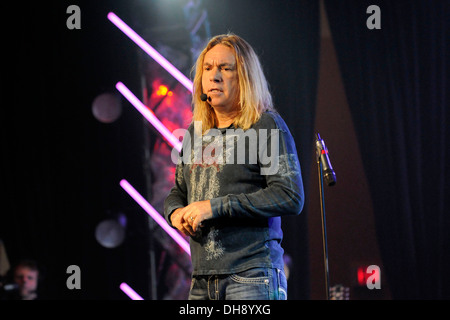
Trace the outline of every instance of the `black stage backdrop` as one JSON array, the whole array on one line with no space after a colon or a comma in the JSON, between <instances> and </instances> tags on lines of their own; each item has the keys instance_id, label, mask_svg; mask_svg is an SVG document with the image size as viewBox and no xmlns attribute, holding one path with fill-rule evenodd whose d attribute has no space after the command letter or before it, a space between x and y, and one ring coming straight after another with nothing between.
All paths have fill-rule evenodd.
<instances>
[{"instance_id":1,"label":"black stage backdrop","mask_svg":"<svg viewBox=\"0 0 450 320\"><path fill-rule=\"evenodd\" d=\"M114 92L114 84L121 79L133 90L138 90L136 49L120 36L106 17L108 10L120 12L124 19L130 19L126 1L86 1L74 2L64 1L30 2L2 4L2 12L13 17L8 22L2 21L3 30L7 30L2 39L5 54L2 93L1 139L2 143L1 186L2 201L0 229L0 238L3 240L11 265L24 258L37 260L42 269L42 296L51 299L120 299L125 295L117 288L122 281L128 281L139 292L145 292L148 286L147 265L147 241L146 216L131 202L119 185L120 178L128 178L140 191L144 187L142 175L142 121L139 114L124 106L120 119L110 124L101 123L92 116L91 106L95 96L105 92ZM128 217L127 241L121 246L112 250L103 247L95 240L95 228L100 221L113 215L120 210ZM81 30L70 30L66 27L67 7L72 4L78 4L81 10ZM66 285L67 269L71 265L78 265L81 270L81 290L69 290Z\"/></svg>"},{"instance_id":2,"label":"black stage backdrop","mask_svg":"<svg viewBox=\"0 0 450 320\"><path fill-rule=\"evenodd\" d=\"M449 235L450 219L447 209L450 205L449 172L448 165L450 148L448 119L450 83L450 3L445 1L331 1L325 1L331 30L340 66L346 93L357 135L373 201L378 240L393 297L397 299L450 299L450 279L446 267L450 262L450 239ZM381 29L368 30L365 26L369 14L361 15L372 4L378 5L381 11Z\"/></svg>"},{"instance_id":3,"label":"black stage backdrop","mask_svg":"<svg viewBox=\"0 0 450 320\"><path fill-rule=\"evenodd\" d=\"M142 16L145 6L151 12L158 5L157 1L58 1L2 4L2 12L14 19L2 20L3 48L1 140L2 144L0 237L4 242L11 265L22 258L36 259L43 269L42 296L51 299L129 299L117 288L123 280L145 298L150 297L149 252L150 235L147 226L147 216L119 186L120 179L126 178L145 195L143 124L142 118L126 100L122 99L122 116L111 124L101 123L92 116L91 106L95 97L104 92L115 92L114 84L121 80L136 94L140 89L138 55L139 49L105 18L108 12L113 11L138 31L145 27L134 22L135 16ZM289 125L296 141L303 171L305 187L308 186L308 170L312 159L314 115L318 68L319 32L319 2L305 1L234 1L206 1L212 34L232 32L240 35L253 45L260 56L273 93L276 107ZM289 298L294 299L307 299L309 295L307 212L307 207L301 216L287 218L284 222L284 248L293 260L293 269L289 283ZM127 234L125 242L117 248L104 248L95 240L95 228L99 222L120 212L127 217ZM77 264L81 270L81 290L69 290L66 286L66 268ZM70 30L66 27L67 7L74 4L81 8L81 30Z\"/></svg>"}]
</instances>

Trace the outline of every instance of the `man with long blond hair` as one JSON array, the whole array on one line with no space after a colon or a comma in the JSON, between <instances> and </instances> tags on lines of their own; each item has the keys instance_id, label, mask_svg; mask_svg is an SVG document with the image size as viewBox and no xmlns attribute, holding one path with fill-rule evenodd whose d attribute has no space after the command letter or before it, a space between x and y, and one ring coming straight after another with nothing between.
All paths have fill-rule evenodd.
<instances>
[{"instance_id":1,"label":"man with long blond hair","mask_svg":"<svg viewBox=\"0 0 450 320\"><path fill-rule=\"evenodd\" d=\"M193 268L189 300L214 299L243 300L287 299L287 282L284 274L281 221L281 216L300 214L304 203L304 194L300 166L294 141L286 124L274 109L271 95L259 60L253 49L245 40L234 34L226 34L213 37L199 56L194 67L193 120L185 135L176 168L175 184L165 201L165 216L168 223L190 237L191 256Z\"/></svg>"}]
</instances>

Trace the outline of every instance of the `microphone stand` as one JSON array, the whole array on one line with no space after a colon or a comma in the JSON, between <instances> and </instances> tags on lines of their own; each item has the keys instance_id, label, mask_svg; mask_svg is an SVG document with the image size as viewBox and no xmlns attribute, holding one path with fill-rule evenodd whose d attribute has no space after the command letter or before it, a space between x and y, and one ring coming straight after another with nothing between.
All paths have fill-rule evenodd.
<instances>
[{"instance_id":1,"label":"microphone stand","mask_svg":"<svg viewBox=\"0 0 450 320\"><path fill-rule=\"evenodd\" d=\"M322 234L323 252L324 260L325 282L326 296L326 300L329 300L329 278L328 255L327 239L326 230L326 224L325 205L323 187L323 175L322 164L320 160L320 155L318 158L317 156L319 183L320 204L321 212L321 218Z\"/></svg>"},{"instance_id":2,"label":"microphone stand","mask_svg":"<svg viewBox=\"0 0 450 320\"><path fill-rule=\"evenodd\" d=\"M319 134L317 134L316 149L318 168L319 188L321 213L322 231L323 252L324 260L325 282L326 296L326 300L329 300L330 291L329 284L328 252L327 241L326 223L325 204L323 182L324 178L323 169L323 161L325 162L326 170L326 174L327 184L330 186L334 185L336 181L335 175L328 157L328 151L324 143Z\"/></svg>"}]
</instances>

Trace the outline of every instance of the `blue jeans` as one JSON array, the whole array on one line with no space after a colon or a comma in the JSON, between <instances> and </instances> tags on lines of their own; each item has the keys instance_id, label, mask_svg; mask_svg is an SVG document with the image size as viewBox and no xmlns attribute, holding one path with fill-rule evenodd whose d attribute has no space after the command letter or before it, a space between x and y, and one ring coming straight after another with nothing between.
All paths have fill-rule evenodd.
<instances>
[{"instance_id":1,"label":"blue jeans","mask_svg":"<svg viewBox=\"0 0 450 320\"><path fill-rule=\"evenodd\" d=\"M234 274L198 276L193 276L189 296L189 300L287 300L287 281L283 270L268 268L254 268Z\"/></svg>"}]
</instances>

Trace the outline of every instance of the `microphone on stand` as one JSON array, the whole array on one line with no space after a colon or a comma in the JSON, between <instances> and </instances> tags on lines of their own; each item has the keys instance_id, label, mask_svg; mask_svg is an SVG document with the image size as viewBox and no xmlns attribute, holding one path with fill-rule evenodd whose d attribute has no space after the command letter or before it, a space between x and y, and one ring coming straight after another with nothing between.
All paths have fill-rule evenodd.
<instances>
[{"instance_id":1,"label":"microphone on stand","mask_svg":"<svg viewBox=\"0 0 450 320\"><path fill-rule=\"evenodd\" d=\"M336 182L336 176L334 171L331 165L330 160L328 155L328 151L323 140L317 132L316 148L317 160L318 165L319 183L319 190L321 207L322 232L323 250L324 256L325 278L326 295L326 299L329 300L330 289L329 284L328 250L327 241L326 226L325 203L323 185L323 180L325 180L328 186L333 186Z\"/></svg>"},{"instance_id":2,"label":"microphone on stand","mask_svg":"<svg viewBox=\"0 0 450 320\"><path fill-rule=\"evenodd\" d=\"M200 95L200 99L203 101L207 101L208 99L209 103L211 101L211 97L209 97L204 93L203 93Z\"/></svg>"},{"instance_id":3,"label":"microphone on stand","mask_svg":"<svg viewBox=\"0 0 450 320\"><path fill-rule=\"evenodd\" d=\"M332 186L336 184L336 175L331 165L331 163L328 154L328 150L325 145L325 143L318 133L317 134L316 149L318 160L319 158L322 165L323 171L323 176L328 186Z\"/></svg>"}]
</instances>

